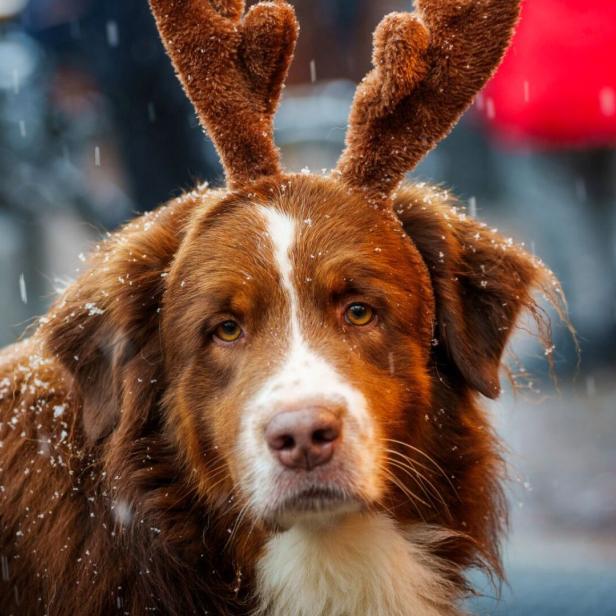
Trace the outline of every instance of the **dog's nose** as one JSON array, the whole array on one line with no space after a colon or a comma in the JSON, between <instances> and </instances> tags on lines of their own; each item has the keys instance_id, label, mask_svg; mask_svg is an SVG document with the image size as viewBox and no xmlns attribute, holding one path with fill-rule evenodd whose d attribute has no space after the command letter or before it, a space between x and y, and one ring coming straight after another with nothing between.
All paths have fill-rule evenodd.
<instances>
[{"instance_id":1,"label":"dog's nose","mask_svg":"<svg viewBox=\"0 0 616 616\"><path fill-rule=\"evenodd\" d=\"M283 466L295 469L311 470L330 461L337 445L340 441L342 430L342 421L336 414L324 408L315 407L281 412L272 418L265 431L265 438L270 449Z\"/></svg>"}]
</instances>

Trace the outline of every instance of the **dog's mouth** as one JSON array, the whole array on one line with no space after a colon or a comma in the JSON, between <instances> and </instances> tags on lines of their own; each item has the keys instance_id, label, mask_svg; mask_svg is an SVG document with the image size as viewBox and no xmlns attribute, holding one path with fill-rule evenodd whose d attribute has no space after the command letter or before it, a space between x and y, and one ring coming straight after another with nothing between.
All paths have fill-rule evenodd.
<instances>
[{"instance_id":1,"label":"dog's mouth","mask_svg":"<svg viewBox=\"0 0 616 616\"><path fill-rule=\"evenodd\" d=\"M360 496L350 493L336 487L324 486L311 486L288 496L282 499L276 507L271 510L268 517L273 524L282 528L288 528L301 521L306 522L316 522L334 519L338 516L362 510L367 506Z\"/></svg>"},{"instance_id":2,"label":"dog's mouth","mask_svg":"<svg viewBox=\"0 0 616 616\"><path fill-rule=\"evenodd\" d=\"M282 509L287 511L306 512L315 512L326 511L337 508L352 500L349 495L344 493L342 490L330 487L321 487L315 486L304 490L284 500L282 505Z\"/></svg>"}]
</instances>

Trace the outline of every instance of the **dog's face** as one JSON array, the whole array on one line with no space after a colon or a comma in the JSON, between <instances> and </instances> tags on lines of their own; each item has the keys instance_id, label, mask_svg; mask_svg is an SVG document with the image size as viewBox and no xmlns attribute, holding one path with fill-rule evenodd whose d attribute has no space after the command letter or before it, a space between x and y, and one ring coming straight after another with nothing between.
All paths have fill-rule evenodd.
<instances>
[{"instance_id":1,"label":"dog's face","mask_svg":"<svg viewBox=\"0 0 616 616\"><path fill-rule=\"evenodd\" d=\"M328 514L381 501L388 482L387 453L395 439L419 438L430 398L429 361L434 320L433 295L427 268L398 221L342 190L304 181L298 191L292 183L274 192L229 199L201 216L187 237L171 269L163 309L163 334L168 375L173 373L168 411L177 414L181 443L191 442L205 491L221 478L215 459L227 469L231 480L259 519L288 525L298 516Z\"/></svg>"},{"instance_id":2,"label":"dog's face","mask_svg":"<svg viewBox=\"0 0 616 616\"><path fill-rule=\"evenodd\" d=\"M535 309L530 292L537 286L550 293L552 278L529 255L482 225L449 207L443 195L428 188L401 189L392 211L379 210L332 178L293 176L282 182L267 179L239 193L194 193L153 215L137 220L108 241L94 254L92 266L55 306L43 328L48 345L72 375L82 401L83 429L89 442L111 441L109 451L122 451L147 438L166 441L165 452L175 451L176 478L184 477L208 506L228 512L239 506L253 520L272 527L287 527L302 519L329 519L339 512L381 507L405 518L434 519L436 509L461 506L453 480L462 485L471 505L490 497L494 455L485 420L470 402L478 391L493 398L498 392L498 372L503 350L521 308ZM485 503L478 508L476 534L481 534L486 507Z\"/></svg>"}]
</instances>

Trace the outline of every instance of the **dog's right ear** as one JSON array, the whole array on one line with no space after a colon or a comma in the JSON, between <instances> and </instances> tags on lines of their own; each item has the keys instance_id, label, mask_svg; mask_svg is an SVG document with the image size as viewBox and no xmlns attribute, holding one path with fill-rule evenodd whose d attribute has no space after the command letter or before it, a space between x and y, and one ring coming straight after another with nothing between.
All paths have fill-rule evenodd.
<instances>
[{"instance_id":1,"label":"dog's right ear","mask_svg":"<svg viewBox=\"0 0 616 616\"><path fill-rule=\"evenodd\" d=\"M547 354L551 353L551 342L547 318L535 300L535 294L540 293L567 323L560 286L552 273L539 261L519 246L454 207L443 191L419 186L408 186L398 190L394 207L406 233L419 251L430 273L436 307L435 341L443 343L447 363L456 369L470 387L490 398L496 398L500 392L499 374L504 350L516 326L519 316L525 311L535 318L540 339L546 346Z\"/></svg>"},{"instance_id":2,"label":"dog's right ear","mask_svg":"<svg viewBox=\"0 0 616 616\"><path fill-rule=\"evenodd\" d=\"M171 205L137 219L101 243L94 252L85 271L63 294L42 321L39 333L50 351L70 374L74 391L81 402L82 426L87 441L92 444L107 436L117 424L130 396L133 381L155 381L160 361L158 325L159 310L165 287L165 277L183 236L188 217L196 205L190 198L184 197ZM139 410L147 420L148 409Z\"/></svg>"}]
</instances>

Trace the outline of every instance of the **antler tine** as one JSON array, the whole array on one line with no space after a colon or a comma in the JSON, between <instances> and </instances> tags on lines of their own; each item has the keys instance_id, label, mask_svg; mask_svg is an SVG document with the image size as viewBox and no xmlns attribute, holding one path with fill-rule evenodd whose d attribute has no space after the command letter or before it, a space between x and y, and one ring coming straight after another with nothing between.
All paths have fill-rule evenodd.
<instances>
[{"instance_id":1,"label":"antler tine","mask_svg":"<svg viewBox=\"0 0 616 616\"><path fill-rule=\"evenodd\" d=\"M374 40L373 69L358 87L351 111L345 149L336 169L349 186L365 192L371 199L386 200L405 176L451 129L498 65L507 47L518 18L520 0L417 0L418 14L393 13L385 17L375 32Z\"/></svg>"},{"instance_id":2,"label":"antler tine","mask_svg":"<svg viewBox=\"0 0 616 616\"><path fill-rule=\"evenodd\" d=\"M297 39L298 27L293 8L286 1L261 2L254 6L243 16L244 0L149 0L163 42L186 92L196 109L202 124L214 141L224 166L229 188L237 188L261 177L281 174L280 155L273 138L273 118Z\"/></svg>"}]
</instances>

